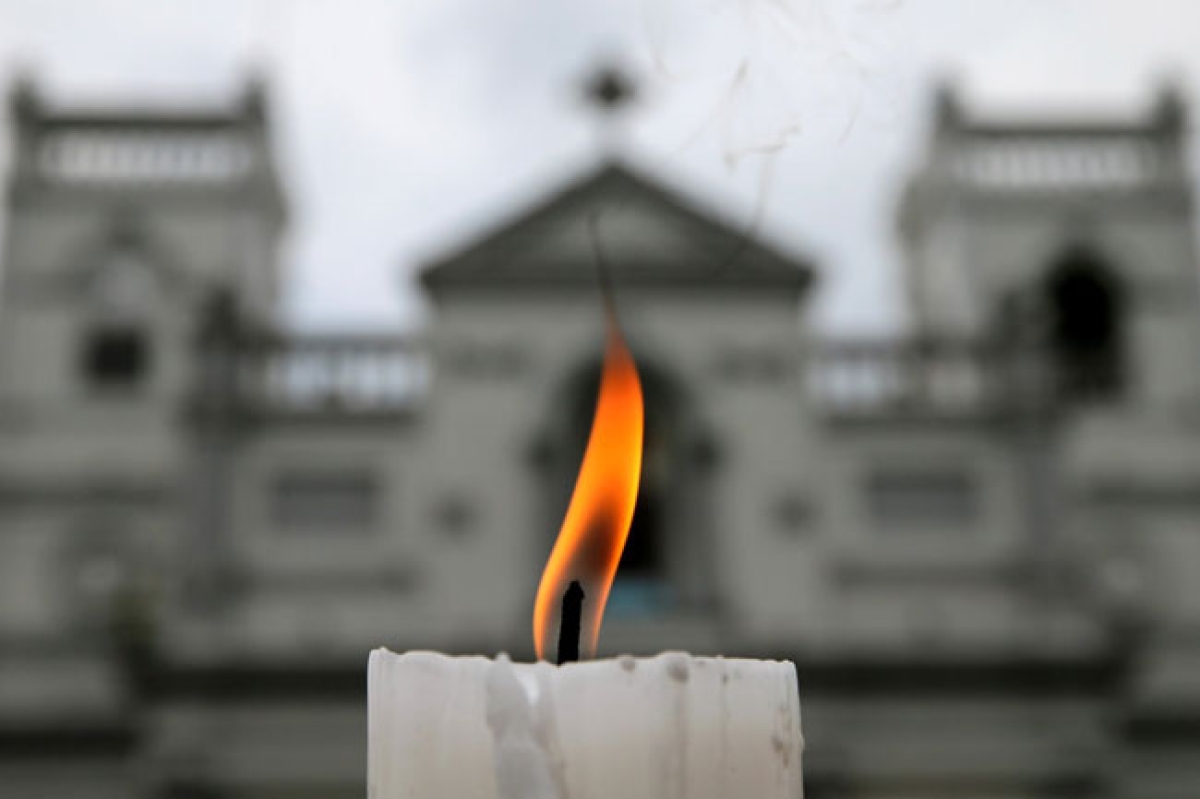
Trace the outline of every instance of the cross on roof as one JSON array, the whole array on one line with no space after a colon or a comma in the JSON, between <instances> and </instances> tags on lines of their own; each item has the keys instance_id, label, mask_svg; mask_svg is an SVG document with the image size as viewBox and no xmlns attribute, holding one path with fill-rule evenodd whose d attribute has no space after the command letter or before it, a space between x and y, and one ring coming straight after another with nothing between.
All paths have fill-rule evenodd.
<instances>
[{"instance_id":1,"label":"cross on roof","mask_svg":"<svg viewBox=\"0 0 1200 799\"><path fill-rule=\"evenodd\" d=\"M605 116L613 116L626 108L636 97L636 88L633 82L623 71L612 65L605 65L596 70L584 83L584 96L590 105Z\"/></svg>"}]
</instances>

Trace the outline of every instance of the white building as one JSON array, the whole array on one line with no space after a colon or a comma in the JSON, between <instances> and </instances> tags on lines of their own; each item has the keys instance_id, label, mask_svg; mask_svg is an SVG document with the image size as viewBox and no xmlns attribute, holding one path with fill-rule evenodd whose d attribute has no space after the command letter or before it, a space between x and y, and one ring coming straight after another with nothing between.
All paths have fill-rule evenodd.
<instances>
[{"instance_id":1,"label":"white building","mask_svg":"<svg viewBox=\"0 0 1200 799\"><path fill-rule=\"evenodd\" d=\"M365 789L365 653L373 646L530 654L531 598L571 487L595 391L603 321L595 271L598 256L610 266L621 318L647 387L647 466L630 547L601 641L606 653L667 650L792 657L802 677L809 797L1195 797L1200 791L1200 335L1193 194L1185 164L1185 109L1170 91L1143 120L976 120L943 91L932 138L899 212L915 327L911 338L878 341L814 340L803 320L814 271L620 164L607 164L422 272L436 313L422 338L292 333L273 328L286 214L262 90L255 85L226 109L56 108L23 83L10 100L15 141L0 308L0 793L7 797L361 797Z\"/></svg>"}]
</instances>

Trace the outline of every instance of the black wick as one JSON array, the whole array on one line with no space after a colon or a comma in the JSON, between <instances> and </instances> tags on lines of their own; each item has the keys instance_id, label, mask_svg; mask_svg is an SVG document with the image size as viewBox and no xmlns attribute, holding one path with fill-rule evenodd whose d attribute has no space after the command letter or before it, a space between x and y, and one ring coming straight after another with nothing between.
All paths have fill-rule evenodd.
<instances>
[{"instance_id":1,"label":"black wick","mask_svg":"<svg viewBox=\"0 0 1200 799\"><path fill-rule=\"evenodd\" d=\"M579 651L581 628L582 607L585 594L579 581L572 580L564 593L562 601L557 663L562 664L579 660Z\"/></svg>"}]
</instances>

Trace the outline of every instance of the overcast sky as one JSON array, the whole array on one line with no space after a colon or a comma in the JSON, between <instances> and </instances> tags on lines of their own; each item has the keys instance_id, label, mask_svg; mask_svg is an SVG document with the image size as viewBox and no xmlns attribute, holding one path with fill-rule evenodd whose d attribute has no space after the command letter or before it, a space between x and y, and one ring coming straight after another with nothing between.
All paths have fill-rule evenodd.
<instances>
[{"instance_id":1,"label":"overcast sky","mask_svg":"<svg viewBox=\"0 0 1200 799\"><path fill-rule=\"evenodd\" d=\"M257 0L0 0L0 78L24 64L57 99L144 97L211 100L231 93L252 66L270 77L281 161L294 212L286 249L288 318L307 327L407 326L419 318L420 299L406 278L413 269L598 159L602 144L597 121L578 98L578 84L597 61L617 60L639 79L642 98L618 132L620 149L645 170L698 196L783 249L814 257L822 274L818 316L824 327L863 330L892 326L898 320L892 215L901 180L919 156L931 81L940 74L955 75L970 106L982 109L1105 109L1127 114L1143 107L1164 75L1178 75L1193 99L1200 80L1200 3L1188 0Z\"/></svg>"}]
</instances>

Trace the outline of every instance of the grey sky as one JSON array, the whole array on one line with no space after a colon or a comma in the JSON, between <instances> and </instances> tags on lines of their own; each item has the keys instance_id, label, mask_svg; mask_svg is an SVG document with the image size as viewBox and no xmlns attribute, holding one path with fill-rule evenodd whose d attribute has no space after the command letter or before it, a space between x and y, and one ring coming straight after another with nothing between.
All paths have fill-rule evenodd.
<instances>
[{"instance_id":1,"label":"grey sky","mask_svg":"<svg viewBox=\"0 0 1200 799\"><path fill-rule=\"evenodd\" d=\"M1144 105L1164 74L1180 75L1189 90L1200 84L1200 4L1190 0L513 0L0 0L0 77L24 63L55 97L213 99L233 90L251 64L267 74L273 87L279 145L294 212L286 257L291 276L285 310L292 321L308 326L371 327L409 324L418 317L419 297L402 279L421 261L451 247L598 158L600 135L575 93L580 79L600 58L617 58L640 77L644 99L619 132L619 147L633 162L750 226L782 248L814 256L823 274L818 316L827 327L863 329L889 326L897 321L891 213L901 179L919 155L930 80L946 72L957 75L971 106L987 109L1107 109L1129 113Z\"/></svg>"}]
</instances>

